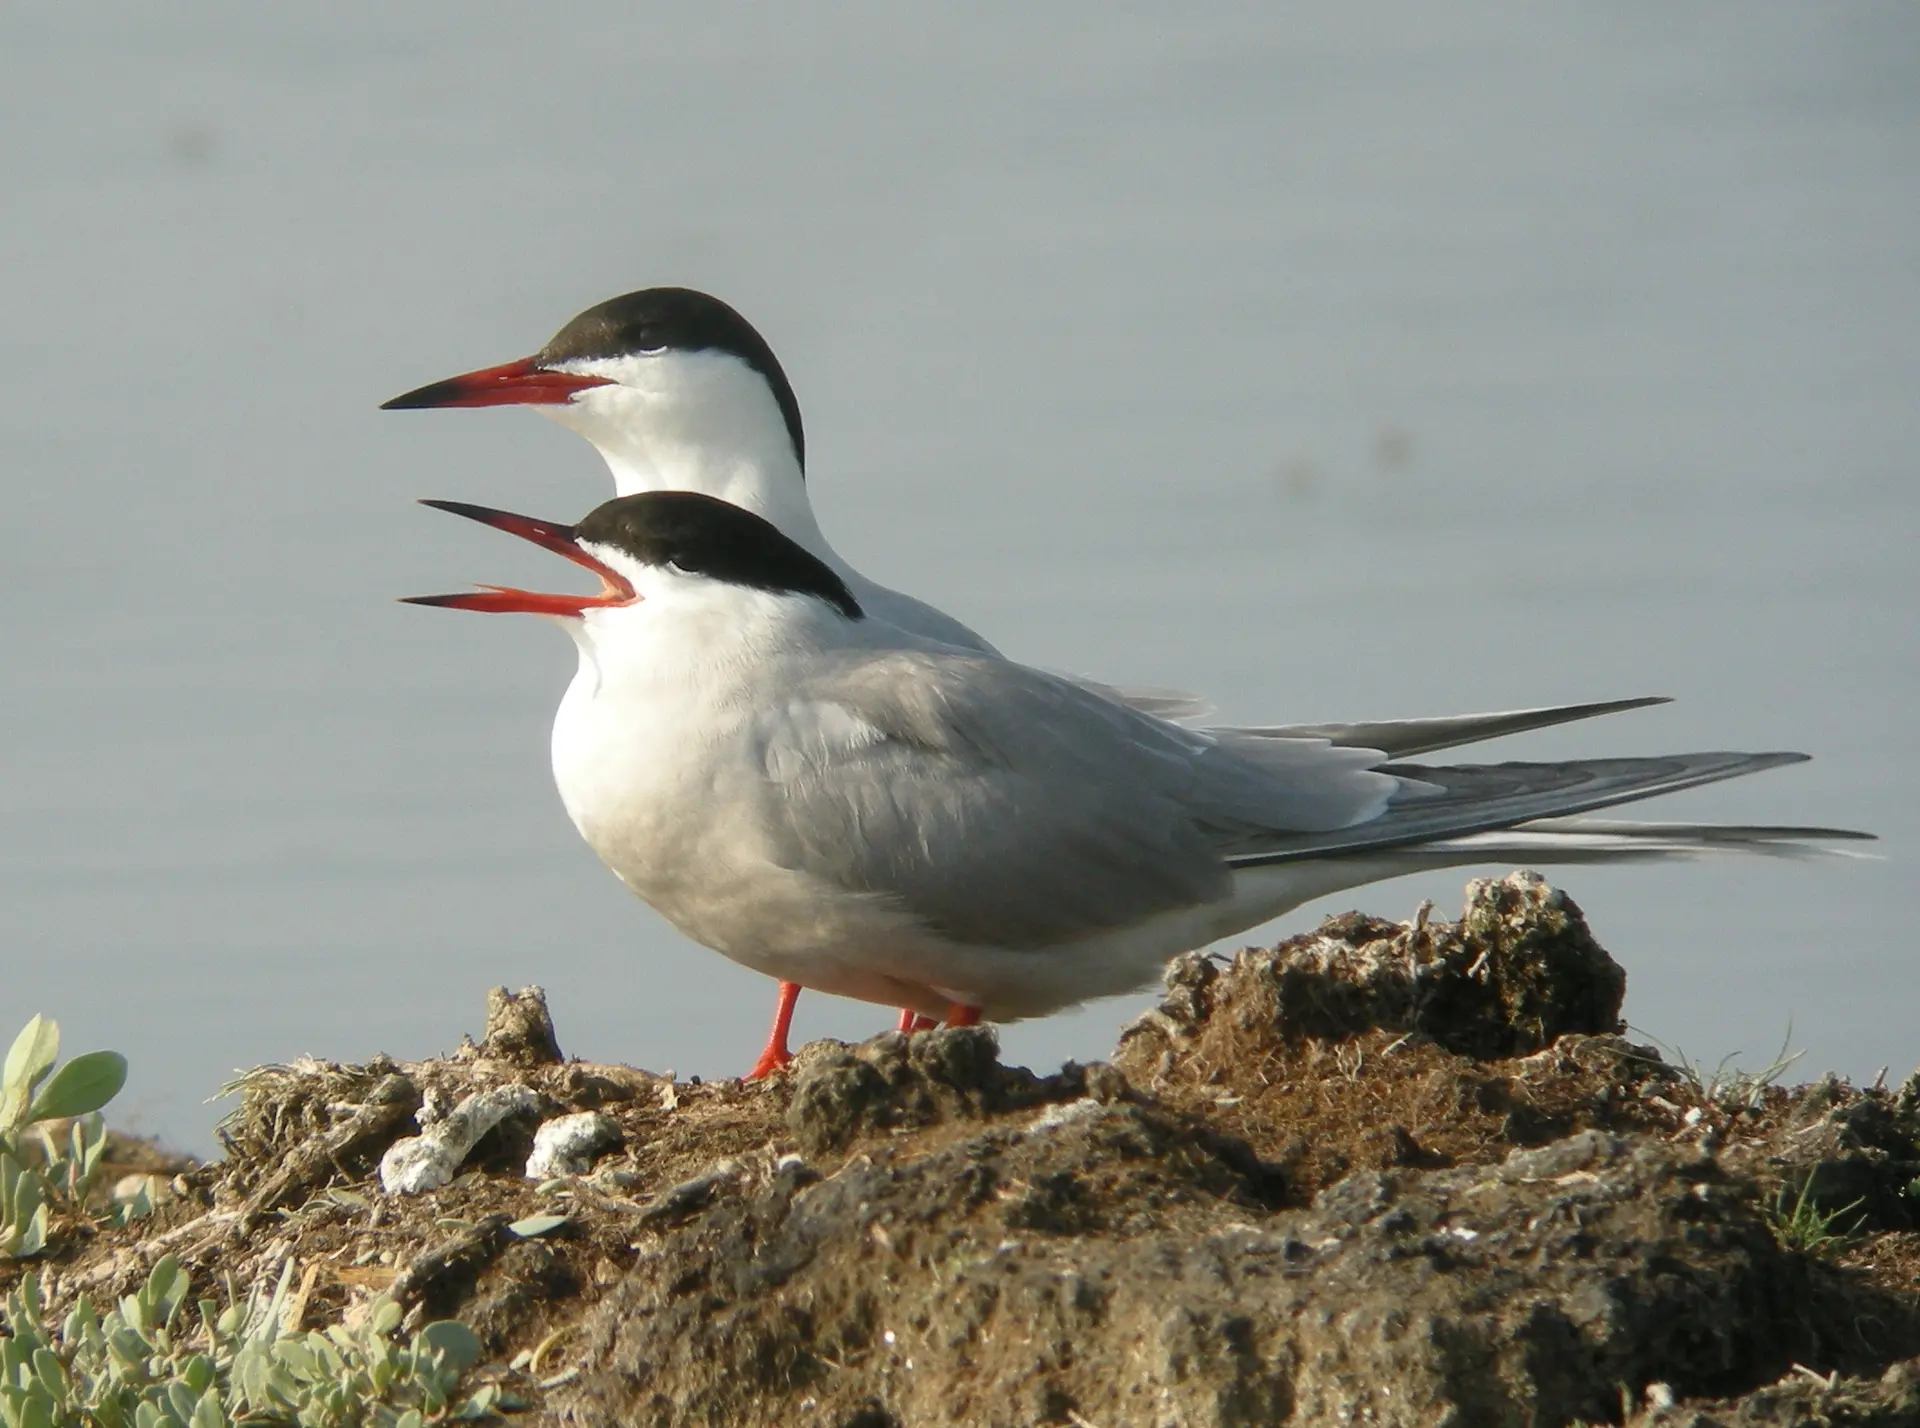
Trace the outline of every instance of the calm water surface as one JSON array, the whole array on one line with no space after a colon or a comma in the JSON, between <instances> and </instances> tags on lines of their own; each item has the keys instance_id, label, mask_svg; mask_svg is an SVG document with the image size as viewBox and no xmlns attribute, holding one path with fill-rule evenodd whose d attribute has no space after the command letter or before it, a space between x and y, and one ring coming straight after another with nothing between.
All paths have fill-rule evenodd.
<instances>
[{"instance_id":1,"label":"calm water surface","mask_svg":"<svg viewBox=\"0 0 1920 1428\"><path fill-rule=\"evenodd\" d=\"M525 354L580 306L653 282L701 285L741 305L779 348L806 406L815 501L840 550L868 571L953 609L1021 658L1119 680L1204 690L1237 720L1415 715L1661 691L1677 706L1505 745L1515 758L1729 746L1807 749L1813 765L1666 801L1665 816L1827 822L1877 829L1884 861L1574 870L1564 880L1630 974L1630 1020L1698 1058L1765 1063L1782 1038L1855 1077L1920 1062L1914 934L1920 366L1920 12L1907 5L1541 8L1405 5L1278 19L1267 5L1172 11L1086 4L935 16L870 4L814 15L578 3L565 18L473 3L290 11L239 5L12 7L0 24L0 695L0 1022L47 1010L79 1046L120 1047L136 1065L124 1108L140 1126L204 1148L217 1110L202 1103L232 1068L297 1055L427 1054L477 1027L488 984L545 984L568 1051L713 1077L745 1068L763 1030L771 986L680 939L621 889L571 832L548 781L545 731L574 655L550 627L435 615L392 600L477 579L550 579L547 560L408 503L441 494L573 519L609 489L589 448L525 411L378 414L377 401L427 380ZM1105 1053L1138 999L1008 1030L1009 1053L1041 1064ZM1403 881L1336 900L1390 915L1460 900L1461 873ZM809 998L800 1032L860 1037L887 1022L885 1010Z\"/></svg>"}]
</instances>

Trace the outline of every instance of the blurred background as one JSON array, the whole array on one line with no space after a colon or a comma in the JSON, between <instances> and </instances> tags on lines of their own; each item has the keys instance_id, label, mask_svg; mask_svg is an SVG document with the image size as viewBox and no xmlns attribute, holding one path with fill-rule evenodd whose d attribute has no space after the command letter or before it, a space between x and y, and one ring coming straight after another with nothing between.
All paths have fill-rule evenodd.
<instances>
[{"instance_id":1,"label":"blurred background","mask_svg":"<svg viewBox=\"0 0 1920 1428\"><path fill-rule=\"evenodd\" d=\"M1049 7L440 4L10 6L0 16L0 916L0 1036L38 1009L61 1020L70 1051L110 1045L134 1062L119 1119L204 1151L227 1073L264 1060L432 1053L479 1029L486 986L543 983L568 1052L711 1077L743 1072L763 1036L772 985L679 938L607 874L571 830L549 781L546 732L575 655L543 622L464 619L393 603L474 580L552 580L549 558L409 503L436 494L573 520L611 492L591 448L524 410L378 413L377 402L420 383L528 354L578 308L642 285L693 284L737 304L775 344L804 402L815 507L846 558L962 616L1019 658L1117 681L1202 691L1240 722L1412 716L1664 692L1678 704L1489 747L1489 758L1794 747L1815 763L1649 805L1647 816L1845 824L1880 832L1882 861L1723 861L1559 876L1628 973L1631 1023L1700 1061L1767 1065L1783 1040L1856 1079L1920 1062L1920 955L1913 936L1920 487L1920 12L1905 3L1553 6ZM1007 1030L1007 1054L1039 1066L1103 1055L1146 996ZM1246 939L1309 928L1325 910L1456 910L1466 871L1359 890ZM892 1023L886 1009L807 997L797 1033L860 1038Z\"/></svg>"}]
</instances>

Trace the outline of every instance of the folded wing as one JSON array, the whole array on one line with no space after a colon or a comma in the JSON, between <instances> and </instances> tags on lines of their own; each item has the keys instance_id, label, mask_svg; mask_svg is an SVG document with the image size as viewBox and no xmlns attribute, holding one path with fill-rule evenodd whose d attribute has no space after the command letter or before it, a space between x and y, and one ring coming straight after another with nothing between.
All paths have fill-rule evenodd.
<instances>
[{"instance_id":1,"label":"folded wing","mask_svg":"<svg viewBox=\"0 0 1920 1428\"><path fill-rule=\"evenodd\" d=\"M1371 770L1379 755L1311 741L1270 742L1264 768L1239 757L1208 734L1157 719L1080 685L1004 661L909 653L859 656L810 667L764 724L767 785L760 819L771 860L842 888L883 897L949 938L976 945L1037 950L1229 896L1234 883L1225 852L1273 829L1329 831L1364 822L1383 812L1404 781Z\"/></svg>"},{"instance_id":2,"label":"folded wing","mask_svg":"<svg viewBox=\"0 0 1920 1428\"><path fill-rule=\"evenodd\" d=\"M762 727L766 801L759 821L771 860L846 890L882 898L948 938L975 945L1038 950L1231 896L1237 871L1270 864L1446 846L1443 861L1473 861L1477 835L1574 815L1801 761L1803 754L1716 752L1654 758L1443 766L1388 762L1381 752L1268 729L1195 729L1167 721L1100 689L1002 661L923 653L851 654L838 663L809 665ZM1637 700L1392 725L1336 726L1380 732L1396 750L1485 738L1652 702ZM1694 827L1680 840L1618 834L1596 841L1544 822L1520 844L1590 854L1660 854L1713 838ZM1768 841L1728 829L1726 843Z\"/></svg>"}]
</instances>

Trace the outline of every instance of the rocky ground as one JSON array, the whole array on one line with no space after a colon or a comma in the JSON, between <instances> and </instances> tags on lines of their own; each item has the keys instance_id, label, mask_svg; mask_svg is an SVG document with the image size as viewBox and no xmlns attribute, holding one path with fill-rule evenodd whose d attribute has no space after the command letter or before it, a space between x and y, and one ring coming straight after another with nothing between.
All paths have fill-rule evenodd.
<instances>
[{"instance_id":1,"label":"rocky ground","mask_svg":"<svg viewBox=\"0 0 1920 1428\"><path fill-rule=\"evenodd\" d=\"M428 1063L295 1063L246 1077L222 1162L181 1172L151 1219L72 1237L40 1274L50 1304L129 1292L169 1252L204 1286L270 1280L295 1265L291 1315L310 1327L366 1315L378 1296L398 1298L413 1322L457 1316L486 1347L473 1382L498 1381L518 1423L757 1425L1434 1425L1920 1424L1920 1075L1896 1089L1706 1077L1620 1035L1624 977L1564 894L1519 874L1471 885L1462 920L1391 923L1351 914L1273 949L1175 963L1164 1003L1123 1032L1112 1062L1041 1077L1001 1065L988 1028L806 1046L789 1074L760 1084L677 1082L642 1070L562 1061L538 991L493 994L485 1039ZM382 1182L431 1175L432 1144L394 1146L432 1123L448 1134L487 1110L501 1115L441 1188L396 1195ZM537 1129L567 1114L576 1158L526 1175Z\"/></svg>"}]
</instances>

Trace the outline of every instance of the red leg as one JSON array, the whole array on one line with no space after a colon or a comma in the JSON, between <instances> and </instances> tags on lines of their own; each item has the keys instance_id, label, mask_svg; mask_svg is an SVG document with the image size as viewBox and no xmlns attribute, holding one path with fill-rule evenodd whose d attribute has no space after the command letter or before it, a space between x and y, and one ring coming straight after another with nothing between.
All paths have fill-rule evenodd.
<instances>
[{"instance_id":1,"label":"red leg","mask_svg":"<svg viewBox=\"0 0 1920 1428\"><path fill-rule=\"evenodd\" d=\"M981 1022L982 1008L955 1003L949 1006L946 1019L946 1026L954 1028L975 1026Z\"/></svg>"},{"instance_id":2,"label":"red leg","mask_svg":"<svg viewBox=\"0 0 1920 1428\"><path fill-rule=\"evenodd\" d=\"M937 1023L933 1018L927 1017L909 1008L902 1008L897 1028L900 1032L910 1035L933 1028Z\"/></svg>"},{"instance_id":3,"label":"red leg","mask_svg":"<svg viewBox=\"0 0 1920 1428\"><path fill-rule=\"evenodd\" d=\"M767 1043L754 1067L744 1079L757 1080L786 1067L793 1058L787 1046L791 1021L801 988L799 984L782 981L779 985L775 1014Z\"/></svg>"}]
</instances>

